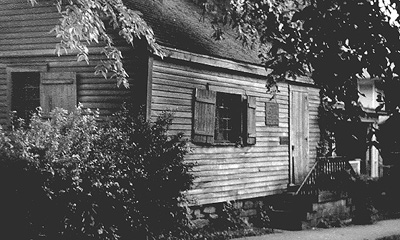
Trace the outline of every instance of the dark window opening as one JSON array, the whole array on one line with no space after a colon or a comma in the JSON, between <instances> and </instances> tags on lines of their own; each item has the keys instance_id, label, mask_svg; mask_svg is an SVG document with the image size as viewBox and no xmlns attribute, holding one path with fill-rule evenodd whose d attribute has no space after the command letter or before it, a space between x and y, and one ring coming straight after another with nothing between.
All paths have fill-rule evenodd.
<instances>
[{"instance_id":1,"label":"dark window opening","mask_svg":"<svg viewBox=\"0 0 400 240\"><path fill-rule=\"evenodd\" d=\"M216 99L216 108L215 131L214 138L215 142L220 143L234 143L238 141L240 136L241 130L241 96L239 95L223 93L218 92Z\"/></svg>"},{"instance_id":2,"label":"dark window opening","mask_svg":"<svg viewBox=\"0 0 400 240\"><path fill-rule=\"evenodd\" d=\"M11 111L16 111L16 117L21 118L28 122L32 114L40 104L40 72L15 72L11 74L12 82L11 107Z\"/></svg>"}]
</instances>

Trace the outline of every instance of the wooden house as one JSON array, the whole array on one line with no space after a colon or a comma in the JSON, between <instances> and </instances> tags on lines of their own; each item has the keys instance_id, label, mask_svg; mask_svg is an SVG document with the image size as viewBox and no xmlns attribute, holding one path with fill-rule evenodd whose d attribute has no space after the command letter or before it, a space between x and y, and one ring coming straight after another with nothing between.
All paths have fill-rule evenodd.
<instances>
[{"instance_id":1,"label":"wooden house","mask_svg":"<svg viewBox=\"0 0 400 240\"><path fill-rule=\"evenodd\" d=\"M185 159L196 164L194 171L196 178L194 187L189 193L199 206L230 201L244 202L250 199L257 199L286 192L288 185L300 185L315 162L318 141L320 137L318 123L319 89L309 80L300 78L279 83L279 91L273 99L266 87L266 71L260 63L256 51L242 46L233 32L227 31L223 40L217 41L211 38L213 29L206 21L202 21L201 10L189 0L165 0L161 2L144 0L125 0L126 4L142 12L145 19L154 30L158 41L167 55L162 59L149 53L140 43L135 49L121 42L126 67L130 76L131 89L118 88L114 80L106 80L101 76L94 75L94 67L103 57L100 53L101 44L90 46L91 61L89 65L83 62L77 62L75 54L66 54L59 57L55 55L54 46L59 40L50 31L58 22L59 16L52 0L43 0L33 7L24 0L0 0L0 124L7 124L9 110L17 110L24 114L40 105L46 112L57 106L70 109L79 102L88 108L98 108L103 117L117 110L122 101L132 100L146 105L148 118L154 118L163 111L168 110L175 112L170 134L183 132L192 149Z\"/></svg>"}]
</instances>

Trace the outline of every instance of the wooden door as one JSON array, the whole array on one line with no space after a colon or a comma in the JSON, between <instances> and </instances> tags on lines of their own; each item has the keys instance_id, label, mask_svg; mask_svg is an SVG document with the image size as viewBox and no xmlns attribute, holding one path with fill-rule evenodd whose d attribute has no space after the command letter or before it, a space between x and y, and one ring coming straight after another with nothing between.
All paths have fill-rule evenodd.
<instances>
[{"instance_id":1,"label":"wooden door","mask_svg":"<svg viewBox=\"0 0 400 240\"><path fill-rule=\"evenodd\" d=\"M309 120L308 97L307 88L303 87L295 86L291 86L290 93L290 162L290 171L290 184L301 184L308 172L309 166L309 147L308 143L309 135Z\"/></svg>"}]
</instances>

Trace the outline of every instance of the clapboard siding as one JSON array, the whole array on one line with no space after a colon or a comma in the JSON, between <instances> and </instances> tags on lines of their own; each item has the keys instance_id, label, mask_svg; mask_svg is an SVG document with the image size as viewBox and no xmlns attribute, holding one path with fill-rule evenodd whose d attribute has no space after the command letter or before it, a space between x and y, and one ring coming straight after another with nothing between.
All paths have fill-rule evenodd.
<instances>
[{"instance_id":1,"label":"clapboard siding","mask_svg":"<svg viewBox=\"0 0 400 240\"><path fill-rule=\"evenodd\" d=\"M288 182L288 163L289 159L288 146L279 144L280 137L288 136L288 116L289 112L288 99L288 84L280 84L280 92L273 101L279 102L279 113L280 121L279 126L265 126L265 104L273 96L266 93L265 78L261 76L252 75L210 66L175 60L163 60L155 59L153 63L152 96L152 117L155 118L162 110L171 110L175 112L171 134L175 133L181 130L186 138L191 139L193 111L192 113L194 90L198 88L205 89L208 83L210 90L249 95L257 97L256 116L257 141L256 146L236 147L201 146L189 143L193 151L186 156L186 161L196 163L193 173L197 176L195 182L194 189L190 191L190 195L196 199L198 204L202 204L253 197L259 197L281 192Z\"/></svg>"},{"instance_id":2,"label":"clapboard siding","mask_svg":"<svg viewBox=\"0 0 400 240\"><path fill-rule=\"evenodd\" d=\"M289 179L289 145L280 145L280 137L289 137L289 83L279 84L279 92L272 101L279 103L279 126L265 126L265 103L271 100L272 95L266 92L264 77L252 75L194 63L168 59L164 60L155 59L153 63L152 82L152 117L154 118L164 110L174 111L174 118L170 134L175 134L182 131L185 138L190 140L192 135L193 103L194 89L198 88L205 89L207 85L211 90L248 95L257 97L256 118L257 142L255 146L237 147L201 146L190 143L192 151L186 157L186 161L197 164L192 172L197 176L194 187L189 194L196 199L198 204L202 204L264 196L279 193L285 189ZM309 159L310 165L315 161L317 144L319 140L318 116L319 96L318 89L305 86L309 96Z\"/></svg>"},{"instance_id":3,"label":"clapboard siding","mask_svg":"<svg viewBox=\"0 0 400 240\"><path fill-rule=\"evenodd\" d=\"M39 1L39 4L32 7L27 1L21 0L9 1L0 1L0 33L0 51L9 51L13 52L23 50L33 50L54 49L55 45L58 41L55 37L55 33L49 33L52 28L58 23L60 17L54 5L54 1Z\"/></svg>"},{"instance_id":4,"label":"clapboard siding","mask_svg":"<svg viewBox=\"0 0 400 240\"><path fill-rule=\"evenodd\" d=\"M76 72L77 82L77 86L78 102L83 104L83 107L86 107L94 109L99 109L102 117L109 115L120 107L122 102L130 96L130 91L123 88L118 88L114 79L105 79L101 76L95 76L94 71L95 60L93 63L94 65L86 65L86 63L78 62L74 59L67 58L67 60L64 68L60 66L64 65L57 61L63 62L63 57L53 59L54 63L48 58L40 60L40 58L36 57L35 58L36 65L48 66L48 72ZM7 103L5 96L7 93L7 87L6 74L0 74L0 99L1 103L0 108L0 121L4 124L6 119L8 118ZM27 57L13 58L11 62L9 59L0 59L0 71L5 71L5 67L1 68L1 66L18 66L16 67L28 66L31 59ZM22 63L26 62L27 64L23 65L15 63ZM133 87L133 79L130 79ZM130 75L134 76L133 71ZM3 95L5 99L1 98Z\"/></svg>"},{"instance_id":5,"label":"clapboard siding","mask_svg":"<svg viewBox=\"0 0 400 240\"><path fill-rule=\"evenodd\" d=\"M320 104L319 91L317 88L313 88L309 87L308 89L309 101L309 167L311 167L314 163L316 159L317 155L317 149L318 143L320 139L320 133L318 121L318 108Z\"/></svg>"},{"instance_id":6,"label":"clapboard siding","mask_svg":"<svg viewBox=\"0 0 400 240\"><path fill-rule=\"evenodd\" d=\"M0 123L5 125L8 121L8 117L9 103L6 97L11 93L7 86L7 75L6 71L7 67L30 67L47 68L47 72L76 72L77 84L77 96L78 102L83 104L84 107L100 110L100 114L102 118L113 113L120 108L122 102L127 100L137 90L142 89L146 80L147 68L147 56L141 53L135 52L125 44L122 44L121 39L116 38L115 42L124 52L124 63L128 73L131 77L129 81L132 87L128 90L122 87L117 87L115 79L104 79L102 75L94 75L95 67L105 57L97 51L102 43L90 45L90 63L76 61L76 54L58 56L54 54L48 54L55 52L55 46L60 40L55 37L55 33L50 33L50 31L59 21L60 16L55 7L53 0L40 0L38 4L33 7L25 0L0 0L0 114ZM145 91L142 91L141 95L144 104Z\"/></svg>"}]
</instances>

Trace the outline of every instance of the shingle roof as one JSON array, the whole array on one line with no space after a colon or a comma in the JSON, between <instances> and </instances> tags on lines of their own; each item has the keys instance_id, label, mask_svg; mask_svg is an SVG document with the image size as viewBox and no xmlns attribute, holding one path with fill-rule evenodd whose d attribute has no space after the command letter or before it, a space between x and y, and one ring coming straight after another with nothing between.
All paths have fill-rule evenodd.
<instances>
[{"instance_id":1,"label":"shingle roof","mask_svg":"<svg viewBox=\"0 0 400 240\"><path fill-rule=\"evenodd\" d=\"M159 1L145 0L125 0L126 5L141 12L145 20L153 29L158 43L164 46L201 54L255 64L261 64L257 55L257 51L243 46L240 41L236 39L236 34L231 28L226 28L223 40L216 41L212 38L213 30L209 20L201 20L202 16L202 10L190 0L163 0Z\"/></svg>"}]
</instances>

